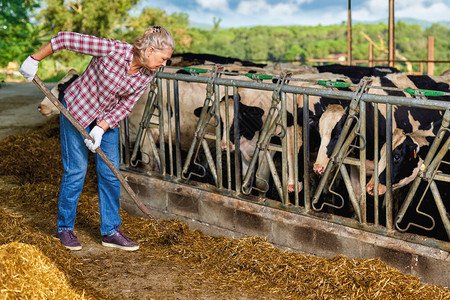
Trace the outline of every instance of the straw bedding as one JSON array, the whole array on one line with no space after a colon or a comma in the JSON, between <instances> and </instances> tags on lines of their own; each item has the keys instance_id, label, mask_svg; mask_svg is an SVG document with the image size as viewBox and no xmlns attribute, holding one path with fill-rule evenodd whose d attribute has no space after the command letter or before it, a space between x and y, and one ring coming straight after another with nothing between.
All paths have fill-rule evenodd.
<instances>
[{"instance_id":1,"label":"straw bedding","mask_svg":"<svg viewBox=\"0 0 450 300\"><path fill-rule=\"evenodd\" d=\"M441 286L421 283L416 277L405 275L377 259L351 259L340 255L330 258L325 258L284 251L274 247L263 238L253 237L234 239L207 236L198 231L193 231L178 220L160 220L168 229L178 235L178 240L173 239L152 220L132 217L121 210L124 232L140 243L139 258L142 262L152 259L170 262L183 267L179 269L180 280L188 280L191 290L214 289L218 291L245 290L264 298L279 299L450 299L450 291ZM0 299L21 295L25 298L69 298L105 299L109 297L108 291L102 290L87 282L84 267L77 256L63 248L53 236L56 225L56 209L57 197L62 170L59 148L58 127L57 119L52 119L48 123L25 134L8 137L0 142L0 177L14 182L13 186L0 185L0 286ZM87 181L79 202L76 227L86 228L98 234L99 219L94 170L89 168Z\"/></svg>"},{"instance_id":2,"label":"straw bedding","mask_svg":"<svg viewBox=\"0 0 450 300\"><path fill-rule=\"evenodd\" d=\"M8 298L33 298L74 299L84 299L84 295L80 295L71 288L64 275L37 247L17 242L13 242L0 246L0 268L2 271L0 275L1 288L0 291Z\"/></svg>"}]
</instances>

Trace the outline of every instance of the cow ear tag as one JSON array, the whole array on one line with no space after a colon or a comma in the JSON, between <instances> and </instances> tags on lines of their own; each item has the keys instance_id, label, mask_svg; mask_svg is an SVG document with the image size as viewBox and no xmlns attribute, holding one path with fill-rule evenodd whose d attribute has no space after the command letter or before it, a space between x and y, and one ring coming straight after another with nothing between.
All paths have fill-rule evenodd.
<instances>
[{"instance_id":1,"label":"cow ear tag","mask_svg":"<svg viewBox=\"0 0 450 300\"><path fill-rule=\"evenodd\" d=\"M417 157L417 153L415 149L413 150L414 154L414 159L418 158Z\"/></svg>"}]
</instances>

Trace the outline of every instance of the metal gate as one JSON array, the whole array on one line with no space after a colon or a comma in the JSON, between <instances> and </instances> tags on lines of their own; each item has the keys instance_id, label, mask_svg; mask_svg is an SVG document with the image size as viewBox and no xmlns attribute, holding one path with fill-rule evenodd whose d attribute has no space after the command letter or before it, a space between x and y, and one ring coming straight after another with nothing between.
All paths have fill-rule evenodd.
<instances>
[{"instance_id":1,"label":"metal gate","mask_svg":"<svg viewBox=\"0 0 450 300\"><path fill-rule=\"evenodd\" d=\"M426 99L430 96L448 96L450 93L422 90L408 90L415 98L369 94L370 81L366 77L358 84L327 81L311 82L309 86L295 86L296 79L285 73L275 76L256 74L241 74L227 73L219 65L209 70L184 68L190 74L179 74L172 72L158 72L151 86L145 106L139 118L137 134L130 140L127 122L121 127L125 134L121 140L122 164L128 168L146 169L148 175L159 173L168 181L189 183L194 181L196 186L261 204L275 206L293 213L311 215L344 225L427 245L450 252L449 199L441 198L442 190L449 186L450 174L441 173L439 166L446 163L444 159L450 146L450 140L447 133L450 125L450 102ZM404 199L394 199L390 174L392 166L392 151L386 151L386 194L382 198L376 191L371 203L373 207L369 212L366 190L366 118L374 118L375 132L379 122L376 114L367 116L366 107L369 103L378 112L378 105L386 105L386 149L392 149L393 106L419 107L444 112L439 131L430 148L418 175L412 183ZM318 182L311 182L311 138L309 126L300 126L309 122L309 98L317 96L348 101L348 115L341 133L324 173ZM239 92L243 89L272 93L264 121L258 133L254 151L244 168L241 150L239 111L240 107ZM203 93L188 96L201 102L200 107L190 107L185 98L180 98L180 84L202 86ZM398 234L415 228L428 231L435 230L438 223L446 233L446 238L430 239L422 235ZM196 110L200 115L195 117L196 126L192 136L184 136L186 120L180 117L180 112ZM353 189L348 169L351 165L359 168L359 192ZM408 210L423 216L430 221L419 223L412 219L401 225ZM421 211L425 201L434 201L438 214L432 215ZM378 170L379 141L376 133L374 144L374 169ZM345 206L352 210L351 216L335 213ZM289 146L297 152L300 143L304 150L288 158ZM337 179L342 182L346 195L336 191ZM289 175L295 184L291 193L288 189ZM191 141L190 146L183 148L181 141L186 138ZM150 169L145 167L149 157L155 163ZM349 87L353 91L338 91L338 87ZM292 120L288 121L288 111L292 112ZM426 186L418 193L420 183ZM425 197L426 192L431 193L432 197ZM144 142L151 146L144 149Z\"/></svg>"}]
</instances>

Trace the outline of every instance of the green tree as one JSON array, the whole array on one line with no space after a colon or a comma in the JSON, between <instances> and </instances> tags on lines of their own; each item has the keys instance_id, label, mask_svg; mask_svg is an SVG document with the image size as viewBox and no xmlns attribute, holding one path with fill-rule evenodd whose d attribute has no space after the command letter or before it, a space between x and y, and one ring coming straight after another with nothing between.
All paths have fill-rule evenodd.
<instances>
[{"instance_id":1,"label":"green tree","mask_svg":"<svg viewBox=\"0 0 450 300\"><path fill-rule=\"evenodd\" d=\"M192 37L191 33L187 29L189 23L187 15L182 13L174 13L170 16L164 11L160 9L145 8L138 17L129 17L128 22L116 30L115 37L123 40L132 44L136 37L141 36L147 28L156 25L160 25L171 31L176 43L176 51L185 52L191 47Z\"/></svg>"},{"instance_id":2,"label":"green tree","mask_svg":"<svg viewBox=\"0 0 450 300\"><path fill-rule=\"evenodd\" d=\"M72 0L67 1L63 0L46 0L46 7L41 11L40 16L44 30L53 35L60 31L73 31L103 37L110 37L117 28L123 26L129 16L128 11L136 5L139 0Z\"/></svg>"},{"instance_id":3,"label":"green tree","mask_svg":"<svg viewBox=\"0 0 450 300\"><path fill-rule=\"evenodd\" d=\"M30 23L33 9L39 6L34 0L0 0L0 66L6 66L10 61L20 62L24 60L29 54L31 50L41 43L40 39L42 36L38 32L35 26Z\"/></svg>"},{"instance_id":4,"label":"green tree","mask_svg":"<svg viewBox=\"0 0 450 300\"><path fill-rule=\"evenodd\" d=\"M286 52L284 59L288 61L295 61L299 60L302 61L306 59L306 51L299 45L292 45Z\"/></svg>"}]
</instances>

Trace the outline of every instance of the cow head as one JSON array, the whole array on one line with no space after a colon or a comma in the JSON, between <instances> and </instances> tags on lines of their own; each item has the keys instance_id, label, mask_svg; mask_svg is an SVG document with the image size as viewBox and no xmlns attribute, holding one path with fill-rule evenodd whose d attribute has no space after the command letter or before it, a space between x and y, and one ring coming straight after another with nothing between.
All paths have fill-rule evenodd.
<instances>
[{"instance_id":1,"label":"cow head","mask_svg":"<svg viewBox=\"0 0 450 300\"><path fill-rule=\"evenodd\" d=\"M330 104L321 116L319 120L319 133L321 139L319 149L315 163L313 169L316 174L323 175L323 174L328 163L334 148L338 140L346 119L347 114L346 109L342 105L336 104Z\"/></svg>"},{"instance_id":2,"label":"cow head","mask_svg":"<svg viewBox=\"0 0 450 300\"><path fill-rule=\"evenodd\" d=\"M431 141L434 136L432 129L428 131L420 130L406 135L401 129L395 129L392 138L392 164L391 175L392 189L394 190L405 186L414 180L418 173L428 151ZM375 193L375 188L374 176L378 175L379 181L377 189L379 194L382 195L386 192L386 145L384 145L380 153L380 158L378 166L378 172L373 175L366 187L367 192L373 196Z\"/></svg>"},{"instance_id":3,"label":"cow head","mask_svg":"<svg viewBox=\"0 0 450 300\"><path fill-rule=\"evenodd\" d=\"M263 123L262 117L264 113L263 109L255 106L249 106L244 104L239 101L239 112L238 116L239 126L239 137L250 141L254 140L257 133L261 130ZM234 116L234 103L233 96L229 96L226 102L224 96L220 103L220 111L221 145L222 150L227 149L227 138L229 135L230 150L234 150L235 131ZM229 119L230 128L228 136L225 134L224 125L228 114L228 121ZM199 107L194 110L194 114L199 118L203 107ZM240 101L240 96L238 93L236 96Z\"/></svg>"},{"instance_id":4,"label":"cow head","mask_svg":"<svg viewBox=\"0 0 450 300\"><path fill-rule=\"evenodd\" d=\"M70 69L66 75L51 89L52 94L56 96L60 102L62 100L63 92L67 86L75 80L79 75L75 69ZM48 117L54 115L59 114L59 111L53 103L46 97L38 104L38 110L43 116Z\"/></svg>"}]
</instances>

